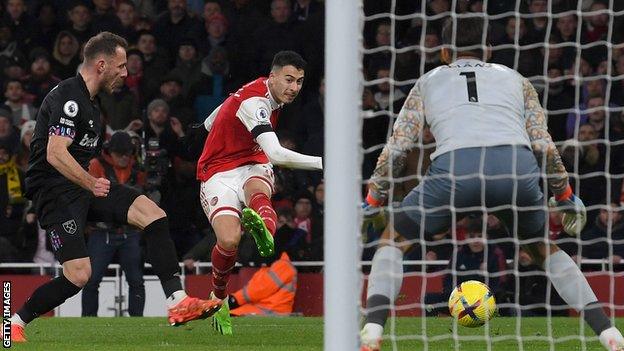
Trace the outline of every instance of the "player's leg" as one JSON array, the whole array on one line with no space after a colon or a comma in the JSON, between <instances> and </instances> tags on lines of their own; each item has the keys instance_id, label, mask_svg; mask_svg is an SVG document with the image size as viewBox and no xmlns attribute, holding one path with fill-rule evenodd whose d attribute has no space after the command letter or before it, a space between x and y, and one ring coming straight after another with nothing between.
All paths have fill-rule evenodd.
<instances>
[{"instance_id":1,"label":"player's leg","mask_svg":"<svg viewBox=\"0 0 624 351\"><path fill-rule=\"evenodd\" d=\"M242 187L243 192L242 197L247 208L243 209L241 221L245 231L251 234L256 242L261 256L265 257L274 255L274 245L273 238L276 229L277 217L270 200L272 194L273 182L273 173L271 165L267 164L253 165L248 166L243 178Z\"/></svg>"},{"instance_id":2,"label":"player's leg","mask_svg":"<svg viewBox=\"0 0 624 351\"><path fill-rule=\"evenodd\" d=\"M112 260L117 249L115 243L111 241L108 231L99 229L92 232L89 236L87 244L88 253L91 259L91 266L92 272L91 277L87 283L83 288L82 293L82 316L97 316L99 301L99 286L107 269L108 265Z\"/></svg>"},{"instance_id":3,"label":"player's leg","mask_svg":"<svg viewBox=\"0 0 624 351\"><path fill-rule=\"evenodd\" d=\"M37 288L23 306L12 316L12 339L17 342L25 341L24 327L33 320L60 305L66 300L79 292L89 279L91 274L91 268L83 233L86 217L86 211L89 206L89 195L80 189L76 189L72 187L61 187L41 190L36 196L37 212L40 222L45 228L56 257L63 266L62 274Z\"/></svg>"}]
</instances>

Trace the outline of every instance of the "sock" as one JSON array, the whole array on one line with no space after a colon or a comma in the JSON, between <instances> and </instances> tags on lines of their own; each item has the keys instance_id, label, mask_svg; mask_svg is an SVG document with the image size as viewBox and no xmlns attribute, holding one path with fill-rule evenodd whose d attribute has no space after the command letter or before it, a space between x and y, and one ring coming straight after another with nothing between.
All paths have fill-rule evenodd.
<instances>
[{"instance_id":1,"label":"sock","mask_svg":"<svg viewBox=\"0 0 624 351\"><path fill-rule=\"evenodd\" d=\"M612 325L610 320L605 313L601 305L596 301L588 305L583 309L583 313L584 319L587 323L597 335L600 335L604 330L609 329Z\"/></svg>"},{"instance_id":2,"label":"sock","mask_svg":"<svg viewBox=\"0 0 624 351\"><path fill-rule=\"evenodd\" d=\"M383 334L384 327L377 323L366 323L363 328L363 332L361 333L362 339L362 343L365 344L376 343L382 338Z\"/></svg>"},{"instance_id":3,"label":"sock","mask_svg":"<svg viewBox=\"0 0 624 351\"><path fill-rule=\"evenodd\" d=\"M171 308L175 306L185 298L188 296L184 290L179 290L174 292L166 299L166 303L168 308Z\"/></svg>"},{"instance_id":4,"label":"sock","mask_svg":"<svg viewBox=\"0 0 624 351\"><path fill-rule=\"evenodd\" d=\"M167 217L163 217L149 224L144 230L147 249L147 256L152 266L162 285L166 297L170 297L175 291L183 290L179 274L179 269L175 247L169 233L169 226Z\"/></svg>"},{"instance_id":5,"label":"sock","mask_svg":"<svg viewBox=\"0 0 624 351\"><path fill-rule=\"evenodd\" d=\"M42 285L36 289L20 310L16 313L20 319L14 318L23 325L27 324L39 316L48 312L54 308L62 304L67 299L77 294L82 289L68 280L63 274Z\"/></svg>"},{"instance_id":6,"label":"sock","mask_svg":"<svg viewBox=\"0 0 624 351\"><path fill-rule=\"evenodd\" d=\"M227 285L231 271L235 265L237 257L237 250L226 250L220 247L217 243L212 250L211 260L212 264L213 286L215 296L220 299L224 299L227 295L226 291Z\"/></svg>"},{"instance_id":7,"label":"sock","mask_svg":"<svg viewBox=\"0 0 624 351\"><path fill-rule=\"evenodd\" d=\"M275 211L273 208L269 198L266 194L262 193L255 193L250 197L249 206L251 208L258 213L263 220L267 228L273 236L275 234L276 228L277 216Z\"/></svg>"},{"instance_id":8,"label":"sock","mask_svg":"<svg viewBox=\"0 0 624 351\"><path fill-rule=\"evenodd\" d=\"M589 285L586 279L578 267L571 258L571 257L561 250L560 250L547 257L544 262L544 267L551 281L553 286L565 302L577 311L581 310L586 306L597 301L596 296Z\"/></svg>"},{"instance_id":9,"label":"sock","mask_svg":"<svg viewBox=\"0 0 624 351\"><path fill-rule=\"evenodd\" d=\"M402 262L403 258L403 254L401 250L392 246L383 246L376 251L372 261L371 271L368 279L367 298L367 310L366 323L375 323L380 325L382 330L390 311L391 304L396 300L402 284L403 276L403 267Z\"/></svg>"}]
</instances>

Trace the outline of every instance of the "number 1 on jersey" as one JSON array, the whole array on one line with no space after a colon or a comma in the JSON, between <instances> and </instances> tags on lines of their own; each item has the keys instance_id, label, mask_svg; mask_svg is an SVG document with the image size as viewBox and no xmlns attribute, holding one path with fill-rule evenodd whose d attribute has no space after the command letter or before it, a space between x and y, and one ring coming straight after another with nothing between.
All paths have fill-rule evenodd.
<instances>
[{"instance_id":1,"label":"number 1 on jersey","mask_svg":"<svg viewBox=\"0 0 624 351\"><path fill-rule=\"evenodd\" d=\"M476 76L474 71L470 71L468 72L461 72L460 75L462 75L466 77L469 102L478 102L478 99L476 83Z\"/></svg>"}]
</instances>

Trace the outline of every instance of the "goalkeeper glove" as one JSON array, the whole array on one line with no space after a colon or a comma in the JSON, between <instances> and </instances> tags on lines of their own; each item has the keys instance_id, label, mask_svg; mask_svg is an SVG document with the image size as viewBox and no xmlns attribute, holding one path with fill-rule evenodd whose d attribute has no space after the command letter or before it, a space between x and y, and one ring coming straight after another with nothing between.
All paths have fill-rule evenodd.
<instances>
[{"instance_id":1,"label":"goalkeeper glove","mask_svg":"<svg viewBox=\"0 0 624 351\"><path fill-rule=\"evenodd\" d=\"M362 231L368 232L369 228L376 232L380 232L385 228L386 222L385 214L382 207L384 200L383 196L377 193L373 190L369 189L368 193L362 205L363 211L363 216Z\"/></svg>"},{"instance_id":2,"label":"goalkeeper glove","mask_svg":"<svg viewBox=\"0 0 624 351\"><path fill-rule=\"evenodd\" d=\"M577 236L580 234L586 224L587 218L586 208L581 199L574 195L569 184L563 194L557 195L550 198L548 202L549 207L556 208L562 212L562 223L564 231L570 235Z\"/></svg>"}]
</instances>

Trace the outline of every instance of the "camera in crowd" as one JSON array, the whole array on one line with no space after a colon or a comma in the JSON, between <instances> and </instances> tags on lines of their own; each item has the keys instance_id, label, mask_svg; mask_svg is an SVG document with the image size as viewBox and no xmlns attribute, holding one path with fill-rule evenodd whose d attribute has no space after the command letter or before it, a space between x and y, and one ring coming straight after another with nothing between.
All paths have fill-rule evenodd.
<instances>
[{"instance_id":1,"label":"camera in crowd","mask_svg":"<svg viewBox=\"0 0 624 351\"><path fill-rule=\"evenodd\" d=\"M148 141L143 160L143 166L146 176L145 190L148 191L157 190L162 185L170 166L170 162L166 150L160 147L160 143L158 138L150 138Z\"/></svg>"}]
</instances>

